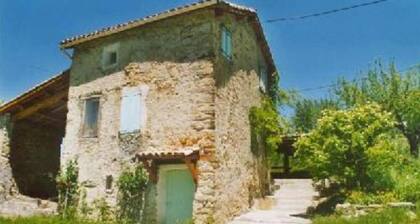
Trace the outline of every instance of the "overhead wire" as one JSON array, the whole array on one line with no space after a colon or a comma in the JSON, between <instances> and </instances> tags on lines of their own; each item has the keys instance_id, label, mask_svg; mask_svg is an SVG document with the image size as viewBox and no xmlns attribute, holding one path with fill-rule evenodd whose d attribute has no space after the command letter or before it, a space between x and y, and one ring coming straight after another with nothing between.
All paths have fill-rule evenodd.
<instances>
[{"instance_id":1,"label":"overhead wire","mask_svg":"<svg viewBox=\"0 0 420 224\"><path fill-rule=\"evenodd\" d=\"M311 87L300 89L295 90L298 92L305 92L319 90L326 89L330 89L336 87L337 85L335 82L334 84L324 85L313 87ZM420 66L420 63L416 64L415 64L402 69L397 70L400 72L406 72L410 70ZM356 81L360 81L368 79L365 77L361 77L359 78L355 78L352 80Z\"/></svg>"},{"instance_id":2,"label":"overhead wire","mask_svg":"<svg viewBox=\"0 0 420 224\"><path fill-rule=\"evenodd\" d=\"M264 23L270 23L287 21L300 20L315 17L323 16L335 13L337 13L350 10L357 8L369 6L382 3L387 1L389 0L377 0L369 2L348 6L344 7L325 11L308 14L299 16L285 17L270 19L264 21Z\"/></svg>"}]
</instances>

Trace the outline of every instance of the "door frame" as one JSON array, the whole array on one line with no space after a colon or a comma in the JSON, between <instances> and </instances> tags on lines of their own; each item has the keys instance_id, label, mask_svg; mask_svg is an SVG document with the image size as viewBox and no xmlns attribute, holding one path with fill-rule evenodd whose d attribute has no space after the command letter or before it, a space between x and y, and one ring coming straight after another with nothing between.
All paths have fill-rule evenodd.
<instances>
[{"instance_id":1,"label":"door frame","mask_svg":"<svg viewBox=\"0 0 420 224\"><path fill-rule=\"evenodd\" d=\"M186 164L166 164L164 165L159 165L158 169L159 169L158 173L157 194L157 215L158 223L162 223L163 222L165 218L166 206L166 179L164 173L170 170L184 170L188 171L189 174L191 172Z\"/></svg>"}]
</instances>

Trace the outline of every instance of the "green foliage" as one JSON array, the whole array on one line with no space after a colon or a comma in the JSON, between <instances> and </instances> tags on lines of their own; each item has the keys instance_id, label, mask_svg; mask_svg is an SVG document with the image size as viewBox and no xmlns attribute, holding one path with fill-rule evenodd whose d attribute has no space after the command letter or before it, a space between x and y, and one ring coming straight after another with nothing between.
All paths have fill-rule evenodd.
<instances>
[{"instance_id":1,"label":"green foliage","mask_svg":"<svg viewBox=\"0 0 420 224\"><path fill-rule=\"evenodd\" d=\"M75 161L69 161L64 169L60 172L56 178L57 187L58 193L58 211L63 218L68 218L76 216L77 208L79 201L78 171L77 162Z\"/></svg>"},{"instance_id":2,"label":"green foliage","mask_svg":"<svg viewBox=\"0 0 420 224\"><path fill-rule=\"evenodd\" d=\"M396 163L392 160L399 159L399 152L390 147L391 143L387 142L386 135L392 129L394 122L391 115L385 112L376 104L372 104L358 107L345 111L325 111L317 126L305 136L301 137L296 144L297 148L296 156L298 160L299 166L309 171L315 179L321 179L330 178L342 186L346 190L359 189L365 191L376 191L385 190L389 188L388 176L390 175L387 171Z\"/></svg>"},{"instance_id":3,"label":"green foliage","mask_svg":"<svg viewBox=\"0 0 420 224\"><path fill-rule=\"evenodd\" d=\"M110 206L109 206L107 202L104 198L102 198L95 200L93 203L95 210L98 212L97 217L97 221L103 223L108 223L113 221L113 213Z\"/></svg>"},{"instance_id":4,"label":"green foliage","mask_svg":"<svg viewBox=\"0 0 420 224\"><path fill-rule=\"evenodd\" d=\"M346 201L352 204L361 204L365 205L374 204L386 204L386 203L399 201L398 196L392 191L386 192L382 192L368 193L360 191L352 191L347 195L347 199Z\"/></svg>"},{"instance_id":5,"label":"green foliage","mask_svg":"<svg viewBox=\"0 0 420 224\"><path fill-rule=\"evenodd\" d=\"M118 203L117 201L118 211L117 218L120 222L129 223L139 223L143 217L145 197L145 192L149 182L148 178L148 174L145 170L141 165L137 165L137 166L131 169L128 168L123 171L120 176L117 183L119 189L118 196Z\"/></svg>"},{"instance_id":6,"label":"green foliage","mask_svg":"<svg viewBox=\"0 0 420 224\"><path fill-rule=\"evenodd\" d=\"M386 69L378 62L375 68L371 69L368 73L366 78L358 81L347 81L343 79L338 82L335 92L342 104L348 108L358 104L362 104L370 102L374 102L380 105L383 109L392 113L396 121L396 126L407 139L410 145L410 151L413 156L417 157L419 153L420 131L420 101L418 100L420 96L420 69L414 69L403 75L398 72L393 63Z\"/></svg>"},{"instance_id":7,"label":"green foliage","mask_svg":"<svg viewBox=\"0 0 420 224\"><path fill-rule=\"evenodd\" d=\"M303 99L298 101L294 104L294 108L295 112L292 118L293 124L296 131L306 133L315 128L317 120L322 116L322 111L328 109L333 110L338 109L338 104L335 100L331 99L325 99L315 100L307 99Z\"/></svg>"},{"instance_id":8,"label":"green foliage","mask_svg":"<svg viewBox=\"0 0 420 224\"><path fill-rule=\"evenodd\" d=\"M380 212L372 213L363 216L350 218L342 217L335 215L324 217L316 217L313 221L314 224L392 224L409 224L420 223L420 209L416 213L416 217L410 215L410 211L402 209L387 209Z\"/></svg>"},{"instance_id":9,"label":"green foliage","mask_svg":"<svg viewBox=\"0 0 420 224\"><path fill-rule=\"evenodd\" d=\"M279 115L277 111L273 102L269 99L264 99L260 107L252 107L250 110L249 117L251 129L251 148L255 154L259 154L265 149L268 154L268 158L272 161L277 161L279 156L277 150L278 146L281 142L281 135L285 127L285 123Z\"/></svg>"},{"instance_id":10,"label":"green foliage","mask_svg":"<svg viewBox=\"0 0 420 224\"><path fill-rule=\"evenodd\" d=\"M396 194L401 200L415 202L420 202L420 161L412 159L405 162L396 173L394 177L396 185L394 190Z\"/></svg>"},{"instance_id":11,"label":"green foliage","mask_svg":"<svg viewBox=\"0 0 420 224\"><path fill-rule=\"evenodd\" d=\"M58 216L37 216L35 217L31 217L23 218L25 217L13 218L1 218L0 216L0 223L3 224L101 224L104 222L99 221L95 221L86 219L76 218L71 218L63 219L62 217ZM107 223L110 224L112 223ZM116 224L118 223L113 223Z\"/></svg>"}]
</instances>

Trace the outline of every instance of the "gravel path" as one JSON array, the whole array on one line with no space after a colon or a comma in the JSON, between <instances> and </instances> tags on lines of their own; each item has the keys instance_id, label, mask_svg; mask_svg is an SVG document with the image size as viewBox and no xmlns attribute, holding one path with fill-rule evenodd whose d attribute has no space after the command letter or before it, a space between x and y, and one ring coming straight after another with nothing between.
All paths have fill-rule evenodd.
<instances>
[{"instance_id":1,"label":"gravel path","mask_svg":"<svg viewBox=\"0 0 420 224\"><path fill-rule=\"evenodd\" d=\"M268 197L273 200L273 205L268 209L264 210L258 209L253 209L249 212L242 215L234 219L230 224L307 224L312 222L309 219L305 218L306 209L313 204L314 198L317 194L312 185L312 180L308 179L276 179L275 184L280 186L280 189L275 192L274 195Z\"/></svg>"}]
</instances>

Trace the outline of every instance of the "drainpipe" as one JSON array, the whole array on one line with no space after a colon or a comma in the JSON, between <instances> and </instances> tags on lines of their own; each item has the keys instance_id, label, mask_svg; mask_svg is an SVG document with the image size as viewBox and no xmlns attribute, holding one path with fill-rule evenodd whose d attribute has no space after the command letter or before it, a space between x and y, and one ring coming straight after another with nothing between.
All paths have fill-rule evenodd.
<instances>
[{"instance_id":1,"label":"drainpipe","mask_svg":"<svg viewBox=\"0 0 420 224\"><path fill-rule=\"evenodd\" d=\"M60 47L61 52L71 60L73 59L72 55L67 51L66 50L65 48Z\"/></svg>"}]
</instances>

